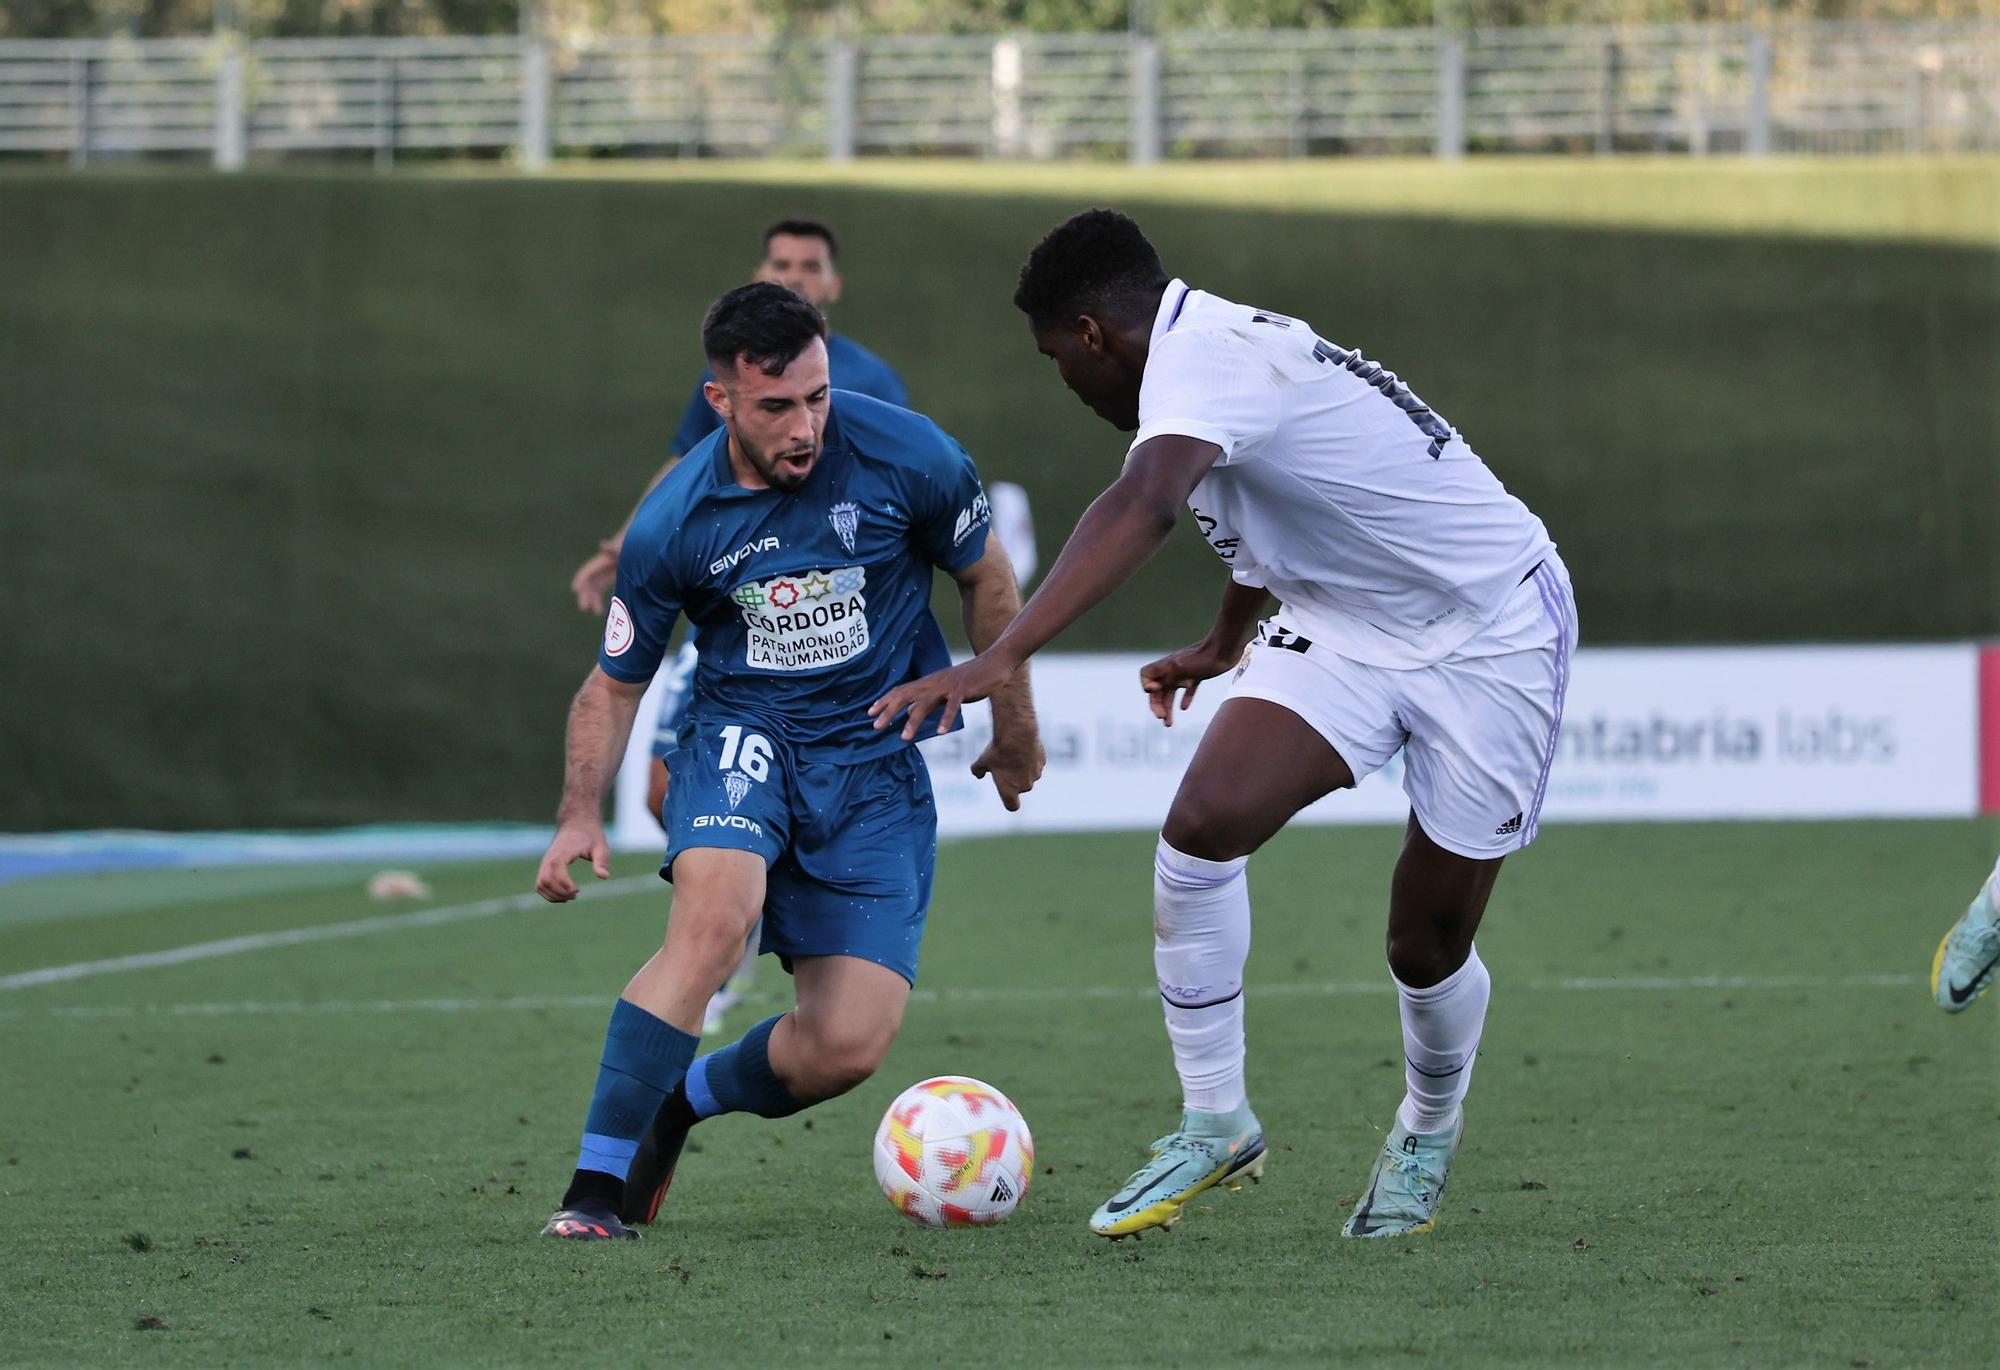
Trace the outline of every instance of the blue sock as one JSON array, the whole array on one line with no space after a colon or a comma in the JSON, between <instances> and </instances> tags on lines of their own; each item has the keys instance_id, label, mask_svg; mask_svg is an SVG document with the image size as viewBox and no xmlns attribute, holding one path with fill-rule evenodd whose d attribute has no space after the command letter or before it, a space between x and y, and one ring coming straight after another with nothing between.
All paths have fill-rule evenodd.
<instances>
[{"instance_id":1,"label":"blue sock","mask_svg":"<svg viewBox=\"0 0 2000 1370\"><path fill-rule=\"evenodd\" d=\"M584 1127L577 1170L602 1173L623 1181L639 1144L650 1127L663 1099L682 1082L699 1040L621 998L611 1013L598 1079Z\"/></svg>"},{"instance_id":2,"label":"blue sock","mask_svg":"<svg viewBox=\"0 0 2000 1370\"><path fill-rule=\"evenodd\" d=\"M770 1067L767 1043L782 1014L757 1024L736 1043L696 1059L688 1071L685 1088L689 1103L698 1119L730 1112L746 1112L768 1118L784 1118L806 1107L791 1095Z\"/></svg>"}]
</instances>

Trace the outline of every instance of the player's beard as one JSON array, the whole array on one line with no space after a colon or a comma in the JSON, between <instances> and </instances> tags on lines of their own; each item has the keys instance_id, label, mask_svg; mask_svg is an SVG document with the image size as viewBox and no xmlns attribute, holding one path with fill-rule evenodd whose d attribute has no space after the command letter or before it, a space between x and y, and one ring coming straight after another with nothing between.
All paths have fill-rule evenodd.
<instances>
[{"instance_id":1,"label":"player's beard","mask_svg":"<svg viewBox=\"0 0 2000 1370\"><path fill-rule=\"evenodd\" d=\"M820 450L818 442L809 447L787 449L774 453L765 453L738 436L738 442L751 466L770 488L785 491L795 490L807 481L816 465Z\"/></svg>"}]
</instances>

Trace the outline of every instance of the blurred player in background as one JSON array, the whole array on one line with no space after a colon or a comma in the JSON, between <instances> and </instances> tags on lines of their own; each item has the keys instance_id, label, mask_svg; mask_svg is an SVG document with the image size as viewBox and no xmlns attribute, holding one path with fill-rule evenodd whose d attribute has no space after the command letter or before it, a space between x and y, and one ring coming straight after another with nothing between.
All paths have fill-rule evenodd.
<instances>
[{"instance_id":1,"label":"blurred player in background","mask_svg":"<svg viewBox=\"0 0 2000 1370\"><path fill-rule=\"evenodd\" d=\"M625 539L600 657L570 708L560 826L538 871L537 890L554 903L576 898L569 863L587 859L601 879L610 873L601 809L645 690L663 659L676 619L685 612L700 650L689 717L669 758L664 874L676 887L663 946L632 978L613 1010L573 1180L544 1235L586 1239L636 1237L664 1196L688 1132L700 1119L735 1111L780 1118L849 1090L871 1075L897 1033L914 977L936 857L936 814L925 763L906 739L870 728L864 707L885 690L950 662L930 605L934 568L957 581L973 646L989 647L1020 607L1006 552L988 533L989 504L968 454L927 417L830 386L823 317L803 298L771 282L724 294L703 322L703 344L715 376L706 393L725 421L644 499ZM695 1057L704 1010L762 917L761 949L777 954L795 977L796 1008L758 1024L728 1048ZM1040 775L1043 759L1024 672L995 686L992 741L974 764L1012 809Z\"/></svg>"},{"instance_id":2,"label":"blurred player in background","mask_svg":"<svg viewBox=\"0 0 2000 1370\"><path fill-rule=\"evenodd\" d=\"M1039 564L1030 500L1025 489L1016 483L997 481L989 485L993 533L1001 542L1015 571L1018 585L1024 589L1033 583Z\"/></svg>"},{"instance_id":3,"label":"blurred player in background","mask_svg":"<svg viewBox=\"0 0 2000 1370\"><path fill-rule=\"evenodd\" d=\"M2000 970L2000 860L1964 914L1947 933L1934 956L1931 981L1938 1005L1947 1012L1958 1013L1987 992Z\"/></svg>"},{"instance_id":4,"label":"blurred player in background","mask_svg":"<svg viewBox=\"0 0 2000 1370\"><path fill-rule=\"evenodd\" d=\"M1143 668L1140 680L1162 722L1190 704L1198 683L1236 668L1236 684L1206 732L1174 798L1155 854L1155 966L1185 1105L1180 1126L1154 1144L1153 1157L1091 1216L1092 1230L1112 1238L1173 1222L1192 1195L1262 1173L1266 1139L1245 1095L1243 975L1251 935L1246 860L1300 810L1404 754L1411 813L1391 885L1386 953L1400 1002L1407 1090L1345 1235L1382 1238L1431 1228L1462 1129L1462 1106L1489 1002L1489 978L1472 942L1504 856L1534 840L1578 630L1568 576L1541 521L1504 487L1457 432L1379 363L1320 339L1306 322L1226 301L1167 277L1156 253L1130 218L1096 209L1058 226L1029 255L1014 299L1066 386L1113 426L1136 433L1119 478L1088 509L1039 591L999 641L968 663L888 692L871 710L883 728L907 711L904 735L1009 681L1032 654L1133 574L1166 540L1184 503L1232 575L1208 637ZM1270 592L1280 599L1276 616L1257 624Z\"/></svg>"},{"instance_id":5,"label":"blurred player in background","mask_svg":"<svg viewBox=\"0 0 2000 1370\"><path fill-rule=\"evenodd\" d=\"M787 286L823 312L840 299L844 283L837 269L838 242L833 229L818 220L792 217L773 224L764 231L762 257L753 279ZM689 637L667 667L654 732L648 810L659 817L668 785L664 757L673 749L688 708L696 659L694 644ZM859 343L830 331L826 339L832 385L901 406L908 404L904 383L894 369ZM599 617L605 612L605 596L612 588L624 540L638 505L625 522L575 573L570 584L581 611ZM695 384L671 443L668 457L641 497L656 487L682 457L719 428L721 421L705 394L713 372L706 366ZM754 929L736 973L717 993L706 1012L704 1031L719 1031L728 1011L741 1001L753 982L757 955Z\"/></svg>"}]
</instances>

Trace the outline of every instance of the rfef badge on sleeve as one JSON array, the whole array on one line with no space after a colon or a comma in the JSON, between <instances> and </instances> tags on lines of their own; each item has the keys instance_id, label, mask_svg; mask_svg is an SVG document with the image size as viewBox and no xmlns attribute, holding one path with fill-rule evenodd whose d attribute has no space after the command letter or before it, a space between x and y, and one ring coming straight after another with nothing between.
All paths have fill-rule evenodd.
<instances>
[{"instance_id":1,"label":"rfef badge on sleeve","mask_svg":"<svg viewBox=\"0 0 2000 1370\"><path fill-rule=\"evenodd\" d=\"M615 596L611 600L605 629L604 642L605 655L613 657L620 656L630 648L634 640L634 627L628 609L621 599Z\"/></svg>"}]
</instances>

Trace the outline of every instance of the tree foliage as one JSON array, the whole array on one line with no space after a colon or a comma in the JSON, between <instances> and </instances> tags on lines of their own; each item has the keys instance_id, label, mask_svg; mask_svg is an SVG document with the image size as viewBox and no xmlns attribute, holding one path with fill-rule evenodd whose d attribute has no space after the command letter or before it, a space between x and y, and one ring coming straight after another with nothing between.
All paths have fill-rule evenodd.
<instances>
[{"instance_id":1,"label":"tree foliage","mask_svg":"<svg viewBox=\"0 0 2000 1370\"><path fill-rule=\"evenodd\" d=\"M0 8L0 37L187 36L231 26L255 36L407 36L516 33L525 21L576 39L599 33L756 33L840 31L852 33L1163 30L1419 26L1441 23L1458 27L1542 24L1897 18L2000 18L2000 0L7 0Z\"/></svg>"}]
</instances>

